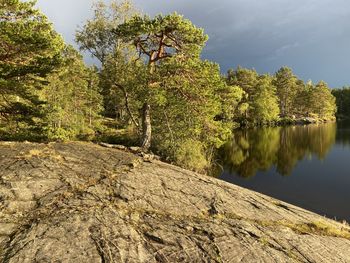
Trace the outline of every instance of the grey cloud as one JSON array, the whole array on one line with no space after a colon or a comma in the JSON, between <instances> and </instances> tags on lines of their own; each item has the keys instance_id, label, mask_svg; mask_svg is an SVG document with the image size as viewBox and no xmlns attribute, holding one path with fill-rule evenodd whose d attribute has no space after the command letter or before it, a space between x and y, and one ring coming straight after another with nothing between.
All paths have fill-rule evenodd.
<instances>
[{"instance_id":1,"label":"grey cloud","mask_svg":"<svg viewBox=\"0 0 350 263\"><path fill-rule=\"evenodd\" d=\"M204 51L203 57L218 62L224 72L229 68L239 65L256 69L262 73L267 72L274 73L280 66L287 65L291 66L299 76L305 79L312 79L316 82L323 79L333 86L339 86L350 83L349 75L350 69L350 10L350 2L346 0L218 0L168 0L135 0L136 5L143 11L152 15L177 11L191 20L198 26L203 27L210 38ZM73 41L76 28L91 15L91 0L39 0L38 4L53 21L58 31L62 33L68 41Z\"/></svg>"}]
</instances>

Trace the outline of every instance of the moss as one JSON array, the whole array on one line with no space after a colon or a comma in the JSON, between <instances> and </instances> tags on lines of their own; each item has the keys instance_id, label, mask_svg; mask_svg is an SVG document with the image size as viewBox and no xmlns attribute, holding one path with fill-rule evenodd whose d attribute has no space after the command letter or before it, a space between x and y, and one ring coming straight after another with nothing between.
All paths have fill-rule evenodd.
<instances>
[{"instance_id":1,"label":"moss","mask_svg":"<svg viewBox=\"0 0 350 263\"><path fill-rule=\"evenodd\" d=\"M267 237L261 237L260 236L259 241L263 246L269 246L270 243Z\"/></svg>"},{"instance_id":2,"label":"moss","mask_svg":"<svg viewBox=\"0 0 350 263\"><path fill-rule=\"evenodd\" d=\"M349 228L345 227L337 227L326 222L320 221L314 221L316 222L311 222L296 224L286 222L282 222L281 225L291 228L294 231L298 232L302 234L314 234L324 236L336 237L348 239L350 240L350 232Z\"/></svg>"}]
</instances>

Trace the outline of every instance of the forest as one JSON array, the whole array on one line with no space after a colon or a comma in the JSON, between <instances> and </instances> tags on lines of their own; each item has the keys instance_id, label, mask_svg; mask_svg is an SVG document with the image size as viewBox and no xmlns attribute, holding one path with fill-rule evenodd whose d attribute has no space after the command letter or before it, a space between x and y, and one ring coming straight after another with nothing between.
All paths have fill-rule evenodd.
<instances>
[{"instance_id":1,"label":"forest","mask_svg":"<svg viewBox=\"0 0 350 263\"><path fill-rule=\"evenodd\" d=\"M240 127L259 127L264 126L335 120L335 116L338 106L340 116L350 116L350 88L332 91L324 81L317 83L305 82L297 77L289 67L282 67L273 74L260 74L253 69L238 67L223 74L217 63L203 59L201 55L208 39L203 29L196 27L191 21L176 13L151 17L138 11L130 1L112 1L110 5L98 0L94 6L94 16L76 31L76 40L79 50L70 45L66 44L45 15L35 8L35 1L1 0L0 8L0 140L58 141L85 140L132 145L139 145L145 151L152 151L168 161L199 172L206 171L215 161L217 150L232 138L234 129ZM90 54L98 63L93 66L84 64L83 54Z\"/></svg>"},{"instance_id":2,"label":"forest","mask_svg":"<svg viewBox=\"0 0 350 263\"><path fill-rule=\"evenodd\" d=\"M333 89L332 91L332 95L336 98L337 110L337 114L336 112L337 118L338 119L343 120L345 119L349 119L350 115L350 87L346 87L346 86L340 89Z\"/></svg>"}]
</instances>

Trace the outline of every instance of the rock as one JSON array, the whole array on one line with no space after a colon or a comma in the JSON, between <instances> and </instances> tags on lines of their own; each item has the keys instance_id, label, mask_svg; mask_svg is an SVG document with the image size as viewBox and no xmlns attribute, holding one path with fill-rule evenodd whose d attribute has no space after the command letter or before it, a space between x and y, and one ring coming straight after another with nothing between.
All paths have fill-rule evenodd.
<instances>
[{"instance_id":1,"label":"rock","mask_svg":"<svg viewBox=\"0 0 350 263\"><path fill-rule=\"evenodd\" d=\"M122 145L119 145L109 144L101 142L101 143L98 144L100 145L107 148L112 148L122 150L127 150L127 147Z\"/></svg>"},{"instance_id":2,"label":"rock","mask_svg":"<svg viewBox=\"0 0 350 263\"><path fill-rule=\"evenodd\" d=\"M141 147L129 147L129 149L132 153L139 154L137 153L142 153L143 151Z\"/></svg>"},{"instance_id":3,"label":"rock","mask_svg":"<svg viewBox=\"0 0 350 263\"><path fill-rule=\"evenodd\" d=\"M307 116L304 120L306 124L318 123L316 122L318 121L314 118L308 117Z\"/></svg>"},{"instance_id":4,"label":"rock","mask_svg":"<svg viewBox=\"0 0 350 263\"><path fill-rule=\"evenodd\" d=\"M50 145L25 143L0 143L0 150L2 157L0 161L0 262L186 262L350 262L350 231L348 226L334 221L297 207L216 179L197 174L156 160L145 162L143 157L111 147L103 147L88 143L54 143ZM44 153L54 153L62 157L59 162L54 158L27 155L32 150L41 148Z\"/></svg>"}]
</instances>

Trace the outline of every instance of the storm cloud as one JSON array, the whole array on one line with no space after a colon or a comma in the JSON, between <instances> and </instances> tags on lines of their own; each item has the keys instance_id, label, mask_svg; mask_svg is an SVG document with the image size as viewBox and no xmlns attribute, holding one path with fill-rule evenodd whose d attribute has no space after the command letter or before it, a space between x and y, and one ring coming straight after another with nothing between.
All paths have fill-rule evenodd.
<instances>
[{"instance_id":1,"label":"storm cloud","mask_svg":"<svg viewBox=\"0 0 350 263\"><path fill-rule=\"evenodd\" d=\"M212 0L134 0L139 9L151 15L161 13L165 14L176 11L188 18L196 25L204 28L210 38L204 51L203 57L219 63L223 72L230 68L234 68L239 65L250 68L254 68L261 73L272 73L282 66L286 65L292 67L295 73L304 80L312 79L315 83L323 79L333 87L350 85L350 2L345 0ZM85 22L92 14L91 8L92 0L39 0L37 6L50 18L58 32L62 34L68 43L73 43L75 30Z\"/></svg>"}]
</instances>

